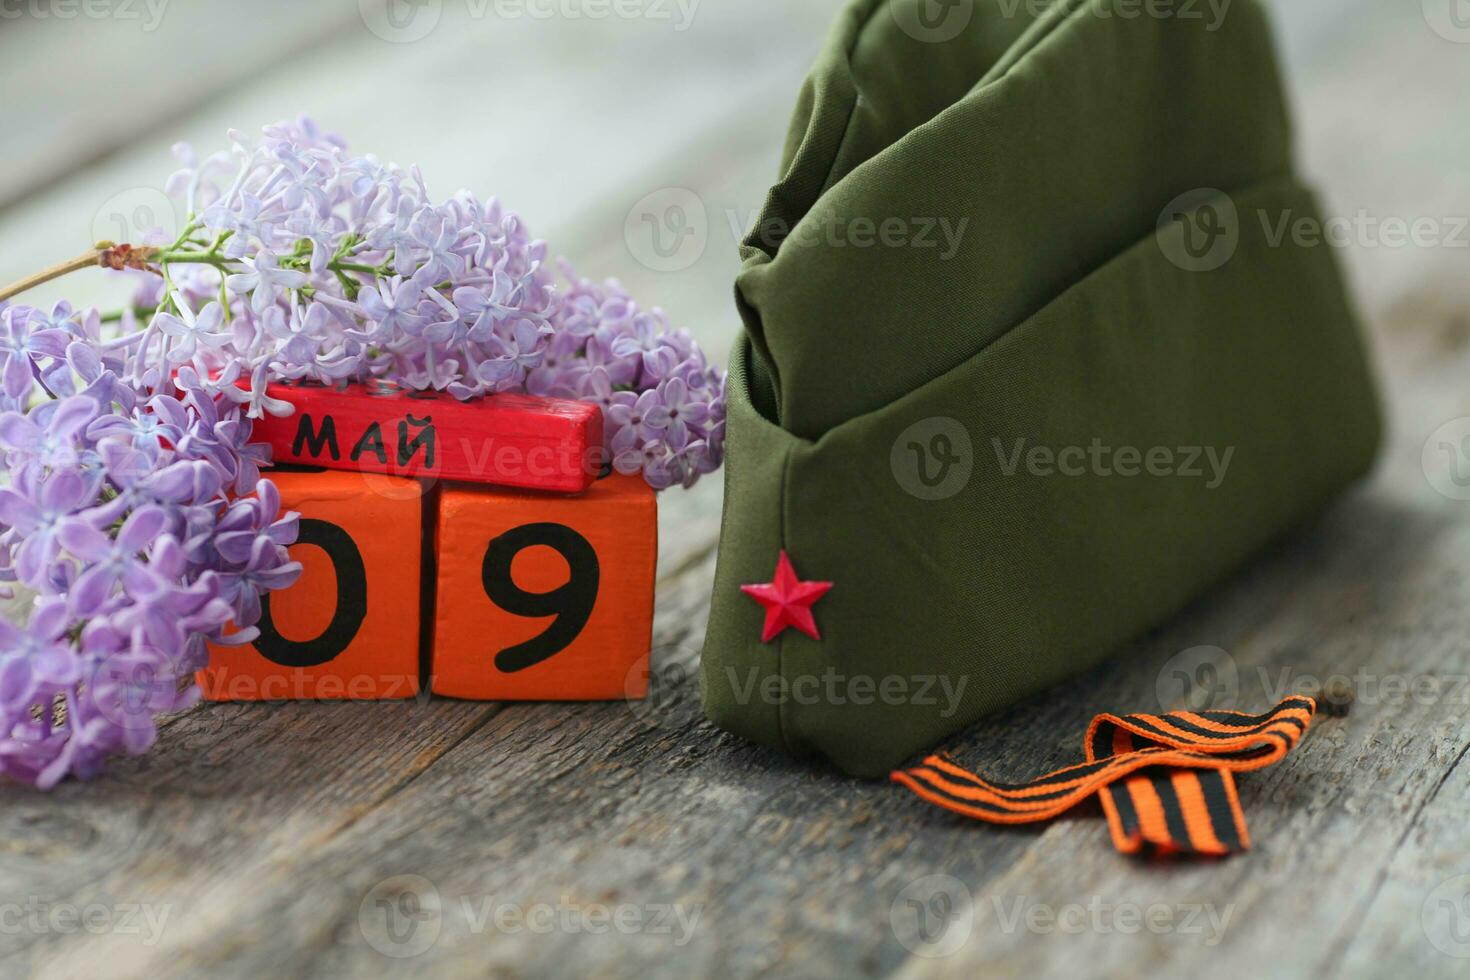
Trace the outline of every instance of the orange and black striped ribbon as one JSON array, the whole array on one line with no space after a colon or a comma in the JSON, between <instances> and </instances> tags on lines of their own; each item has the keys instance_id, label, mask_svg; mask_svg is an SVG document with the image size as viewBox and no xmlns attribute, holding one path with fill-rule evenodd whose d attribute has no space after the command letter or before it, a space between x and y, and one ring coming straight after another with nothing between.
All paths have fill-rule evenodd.
<instances>
[{"instance_id":1,"label":"orange and black striped ribbon","mask_svg":"<svg viewBox=\"0 0 1470 980\"><path fill-rule=\"evenodd\" d=\"M987 822L1010 824L1049 820L1096 793L1099 797L1115 844L1123 853L1224 855L1249 849L1250 844L1233 774L1273 765L1295 746L1306 731L1317 708L1313 698L1289 697L1270 711L1256 716L1234 711L1175 712L1166 714L1097 715L1085 740L1086 761L1023 784L993 783L963 768L944 754L932 755L913 768L894 771L889 777L934 804Z\"/></svg>"}]
</instances>

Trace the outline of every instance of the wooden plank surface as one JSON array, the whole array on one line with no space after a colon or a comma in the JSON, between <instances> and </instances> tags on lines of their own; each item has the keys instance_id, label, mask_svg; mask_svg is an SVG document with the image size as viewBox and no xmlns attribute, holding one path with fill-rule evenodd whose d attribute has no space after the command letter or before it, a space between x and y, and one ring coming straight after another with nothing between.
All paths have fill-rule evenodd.
<instances>
[{"instance_id":1,"label":"wooden plank surface","mask_svg":"<svg viewBox=\"0 0 1470 980\"><path fill-rule=\"evenodd\" d=\"M1241 702L1258 705L1334 673L1356 677L1360 697L1347 719L1325 720L1284 764L1240 779L1256 850L1227 862L1154 866L1116 856L1095 810L1042 827L999 830L934 811L885 784L851 781L720 734L701 719L695 674L720 515L718 482L663 497L653 698L641 704L478 704L433 700L386 704L211 705L170 720L153 753L47 795L0 787L0 975L352 975L911 975L1464 976L1453 926L1470 940L1470 686L1470 504L1437 491L1422 457L1431 432L1470 413L1470 250L1453 246L1392 248L1366 237L1343 249L1379 351L1392 430L1380 472L1329 511L1170 622L1087 676L974 727L953 749L997 778L1022 778L1078 758L1085 724L1099 710L1156 706L1178 653L1205 644L1227 651ZM705 4L678 38L659 23L492 23L448 2L441 25L419 42L393 46L364 30L201 105L177 121L180 134L200 138L291 112L314 96L324 120L393 159L422 161L435 186L497 191L585 269L618 274L721 352L736 327L727 292L735 261L727 217L755 208L773 169L790 102L833 4ZM1307 169L1323 186L1329 214L1453 220L1470 212L1470 148L1461 103L1470 86L1470 48L1434 35L1414 4L1286 2L1280 19ZM28 268L8 243L61 249L87 204L162 177L162 138L118 149L0 216L6 272ZM645 269L623 241L623 222L634 203L666 186L694 189L712 220L705 255L678 275ZM27 926L8 911L39 906L150 911L96 932ZM372 105L330 81L365 57L414 81ZM945 958L916 955L903 917L912 897L934 914L935 934L965 939ZM483 79L472 126L456 93L458 78ZM1439 694L1395 693L1397 685L1430 682ZM1152 908L1154 929L1129 923Z\"/></svg>"},{"instance_id":2,"label":"wooden plank surface","mask_svg":"<svg viewBox=\"0 0 1470 980\"><path fill-rule=\"evenodd\" d=\"M166 0L92 0L87 4L62 2L7 4L0 14L0 63L5 64L5 126L0 131L0 152L8 164L0 173L0 205L9 205L145 137L166 147L177 135L169 131L179 115L302 56L360 18L349 4L302 4L286 0L257 0L249 4L174 4ZM139 54L167 55L152 65Z\"/></svg>"}]
</instances>

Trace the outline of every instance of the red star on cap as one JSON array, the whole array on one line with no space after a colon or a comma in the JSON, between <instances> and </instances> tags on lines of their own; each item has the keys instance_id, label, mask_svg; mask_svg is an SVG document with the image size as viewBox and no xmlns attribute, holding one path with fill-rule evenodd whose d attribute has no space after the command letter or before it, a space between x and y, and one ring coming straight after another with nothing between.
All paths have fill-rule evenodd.
<instances>
[{"instance_id":1,"label":"red star on cap","mask_svg":"<svg viewBox=\"0 0 1470 980\"><path fill-rule=\"evenodd\" d=\"M794 627L812 638L820 640L821 636L814 619L811 607L832 588L832 582L804 582L799 580L786 552L781 550L773 582L766 584L749 584L741 586L741 590L761 604L767 610L761 642L768 643L788 627Z\"/></svg>"}]
</instances>

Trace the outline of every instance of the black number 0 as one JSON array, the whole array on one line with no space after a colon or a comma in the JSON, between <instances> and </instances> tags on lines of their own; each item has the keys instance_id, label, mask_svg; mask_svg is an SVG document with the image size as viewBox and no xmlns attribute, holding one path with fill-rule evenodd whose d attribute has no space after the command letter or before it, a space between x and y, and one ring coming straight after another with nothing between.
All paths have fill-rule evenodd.
<instances>
[{"instance_id":1,"label":"black number 0","mask_svg":"<svg viewBox=\"0 0 1470 980\"><path fill-rule=\"evenodd\" d=\"M261 613L258 625L260 633L254 644L258 652L267 659L282 666L297 668L317 666L332 660L344 651L356 636L366 616L368 603L366 573L361 553L350 535L340 526L323 520L302 518L296 543L315 545L327 552L336 571L337 594L333 617L325 630L316 638L301 642L285 639L276 629L272 620L269 592L261 597Z\"/></svg>"},{"instance_id":2,"label":"black number 0","mask_svg":"<svg viewBox=\"0 0 1470 980\"><path fill-rule=\"evenodd\" d=\"M599 592L600 568L597 552L584 537L570 527L554 523L534 523L518 527L490 540L482 564L482 580L486 594L498 606L515 615L530 618L557 617L544 632L530 640L498 651L494 660L496 668L503 673L513 673L541 663L572 643L588 622ZM543 593L527 592L515 584L511 575L511 562L520 551L538 545L554 548L566 561L571 572L568 581L554 590Z\"/></svg>"}]
</instances>

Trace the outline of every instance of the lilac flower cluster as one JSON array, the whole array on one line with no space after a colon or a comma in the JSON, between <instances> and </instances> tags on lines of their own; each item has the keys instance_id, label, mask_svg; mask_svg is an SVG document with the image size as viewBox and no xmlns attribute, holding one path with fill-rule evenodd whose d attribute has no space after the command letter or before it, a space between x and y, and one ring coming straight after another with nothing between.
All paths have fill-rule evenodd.
<instances>
[{"instance_id":1,"label":"lilac flower cluster","mask_svg":"<svg viewBox=\"0 0 1470 980\"><path fill-rule=\"evenodd\" d=\"M233 132L234 149L200 161L188 147L175 148L185 165L169 182L192 218L177 242L155 255L165 278L145 277L133 307L152 316L131 353L131 379L145 383L172 366L192 365L211 393L245 399L248 415L290 410L267 397L266 382L283 380L324 384L380 378L409 388L443 390L462 400L507 391L592 400L604 405L607 448L619 472L640 473L656 488L690 484L719 467L723 454L724 379L684 331L671 332L661 310L643 310L613 281L600 286L569 275L571 286L560 293L545 261L546 243L531 239L521 219L464 191L441 203L432 203L421 174L348 154L342 141L305 120L268 127L254 146Z\"/></svg>"},{"instance_id":2,"label":"lilac flower cluster","mask_svg":"<svg viewBox=\"0 0 1470 980\"><path fill-rule=\"evenodd\" d=\"M100 316L60 304L49 313L24 305L0 310L0 446L5 465L0 497L0 581L20 585L34 603L24 628L0 619L0 775L48 788L69 773L84 778L97 772L108 755L145 751L156 737L156 714L183 709L197 697L192 676L207 660L206 641L228 644L253 640L262 592L291 585L301 569L285 551L296 535L296 514L281 514L275 486L260 476L264 447L249 445L250 425L238 404L208 390L193 367L150 375L146 384L128 379L126 344L103 340Z\"/></svg>"},{"instance_id":3,"label":"lilac flower cluster","mask_svg":"<svg viewBox=\"0 0 1470 980\"><path fill-rule=\"evenodd\" d=\"M607 444L615 470L628 474L641 472L652 487L691 486L700 476L718 469L723 457L725 374L710 367L698 346L685 331L670 331L662 310L641 310L614 279L599 285L579 277L566 265L562 270L572 285L562 296L551 319L552 335L538 365L527 374L524 388L532 394L594 401L603 408Z\"/></svg>"}]
</instances>

